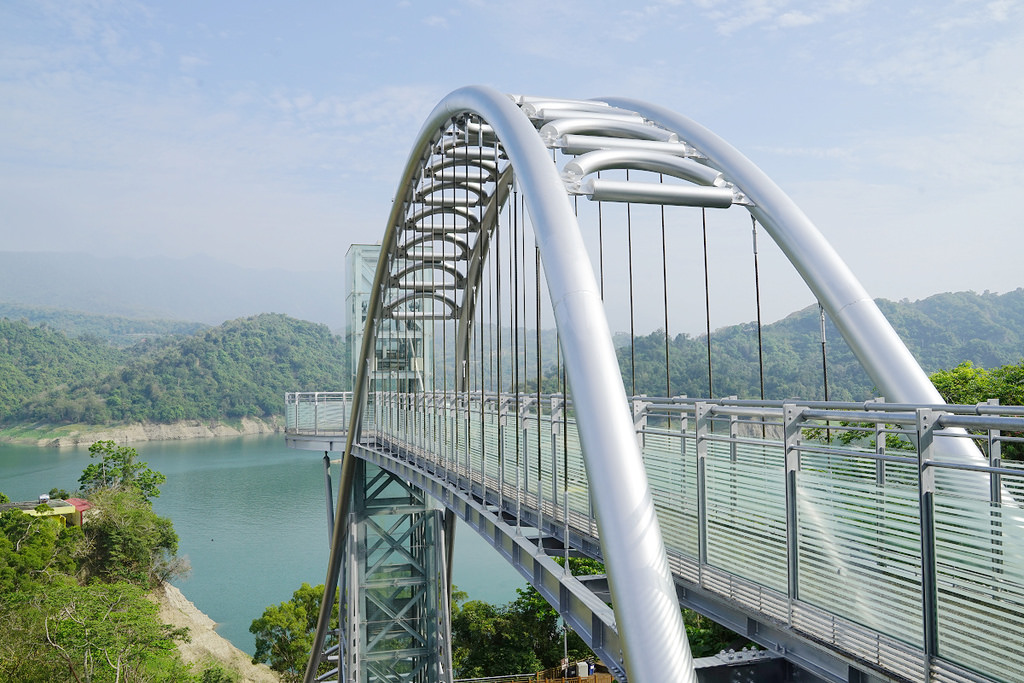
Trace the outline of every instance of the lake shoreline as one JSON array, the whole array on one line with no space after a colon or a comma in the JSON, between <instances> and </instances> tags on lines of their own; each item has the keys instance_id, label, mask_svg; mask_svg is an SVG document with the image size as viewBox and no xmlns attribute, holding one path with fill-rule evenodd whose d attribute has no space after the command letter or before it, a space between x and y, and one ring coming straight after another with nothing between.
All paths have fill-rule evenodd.
<instances>
[{"instance_id":1,"label":"lake shoreline","mask_svg":"<svg viewBox=\"0 0 1024 683\"><path fill-rule=\"evenodd\" d=\"M152 595L159 607L158 617L161 621L177 628L188 627L190 637L189 641L175 641L183 661L195 665L198 671L212 664L219 664L226 669L238 672L241 676L241 680L256 683L280 683L280 677L265 664L253 664L250 656L216 632L216 623L183 595L179 589L170 584L164 583L153 591Z\"/></svg>"},{"instance_id":2,"label":"lake shoreline","mask_svg":"<svg viewBox=\"0 0 1024 683\"><path fill-rule=\"evenodd\" d=\"M211 420L186 420L168 424L147 422L113 426L103 425L27 425L13 426L0 430L0 442L18 445L48 448L66 448L90 445L97 441L110 440L120 444L138 443L154 441L172 441L273 434L283 432L283 417L277 416L266 419L248 417L230 422Z\"/></svg>"}]
</instances>

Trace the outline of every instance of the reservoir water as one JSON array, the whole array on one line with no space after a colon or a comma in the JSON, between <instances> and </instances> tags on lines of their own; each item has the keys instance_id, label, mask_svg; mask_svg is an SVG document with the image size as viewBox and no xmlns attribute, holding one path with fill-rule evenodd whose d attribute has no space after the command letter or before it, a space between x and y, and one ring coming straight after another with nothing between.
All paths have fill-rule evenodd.
<instances>
[{"instance_id":1,"label":"reservoir water","mask_svg":"<svg viewBox=\"0 0 1024 683\"><path fill-rule=\"evenodd\" d=\"M260 616L266 606L288 600L301 583L322 584L325 577L328 547L324 492L322 453L285 448L283 436L263 436L133 444L142 460L168 477L153 505L157 513L171 518L179 537L179 554L188 558L193 569L188 577L173 582L197 607L218 623L218 632L242 650L251 653L255 645L248 628L252 620ZM32 500L55 487L74 491L83 468L90 462L87 448L51 449L0 444L0 490L14 500ZM513 599L526 582L470 528L460 524L456 534L453 582L471 598L502 605Z\"/></svg>"}]
</instances>

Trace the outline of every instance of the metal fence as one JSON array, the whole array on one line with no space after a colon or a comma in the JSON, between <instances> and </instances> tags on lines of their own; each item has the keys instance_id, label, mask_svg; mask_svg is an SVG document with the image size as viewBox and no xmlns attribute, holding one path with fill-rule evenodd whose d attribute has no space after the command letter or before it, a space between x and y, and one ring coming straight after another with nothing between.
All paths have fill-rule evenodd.
<instances>
[{"instance_id":1,"label":"metal fence","mask_svg":"<svg viewBox=\"0 0 1024 683\"><path fill-rule=\"evenodd\" d=\"M780 623L837 652L892 675L915 681L1024 681L1024 652L1016 642L1024 627L1024 463L1001 460L1002 443L1022 441L1024 408L992 406L911 406L879 403L790 403L638 397L632 401L635 424L670 563L677 580L719 596L751 614ZM433 394L379 393L371 396L363 421L364 437L427 459L453 485L510 512L533 509L537 528L564 528L564 538L594 538L590 552L597 548L598 531L571 402L561 395ZM289 407L296 430L326 430L325 411L348 406L345 394L293 394ZM946 444L962 439L977 445L975 459L948 458Z\"/></svg>"},{"instance_id":2,"label":"metal fence","mask_svg":"<svg viewBox=\"0 0 1024 683\"><path fill-rule=\"evenodd\" d=\"M352 401L352 392L290 392L285 394L286 413L286 430L287 434L316 436L341 434L347 431Z\"/></svg>"}]
</instances>

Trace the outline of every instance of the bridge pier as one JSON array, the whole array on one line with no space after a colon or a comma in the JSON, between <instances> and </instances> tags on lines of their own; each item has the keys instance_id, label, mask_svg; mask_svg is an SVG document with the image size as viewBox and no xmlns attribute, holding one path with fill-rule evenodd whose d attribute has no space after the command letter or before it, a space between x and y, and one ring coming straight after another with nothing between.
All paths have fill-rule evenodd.
<instances>
[{"instance_id":1,"label":"bridge pier","mask_svg":"<svg viewBox=\"0 0 1024 683\"><path fill-rule=\"evenodd\" d=\"M351 683L450 683L452 678L444 513L429 504L425 493L383 469L358 459L354 479L341 607L345 615L340 633L349 640L343 647L345 681Z\"/></svg>"}]
</instances>

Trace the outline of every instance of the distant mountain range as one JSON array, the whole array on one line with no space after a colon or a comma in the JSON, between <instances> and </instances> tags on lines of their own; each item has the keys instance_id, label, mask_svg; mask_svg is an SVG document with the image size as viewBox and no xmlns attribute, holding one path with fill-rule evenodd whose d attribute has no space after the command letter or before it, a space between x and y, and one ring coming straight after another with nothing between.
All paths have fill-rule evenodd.
<instances>
[{"instance_id":1,"label":"distant mountain range","mask_svg":"<svg viewBox=\"0 0 1024 683\"><path fill-rule=\"evenodd\" d=\"M54 308L44 308L0 302L0 319L25 322L35 326L41 326L64 333L70 338L91 337L104 341L117 348L125 348L141 342L172 336L189 335L210 327L205 323L158 319L143 319L120 316L84 313Z\"/></svg>"},{"instance_id":2,"label":"distant mountain range","mask_svg":"<svg viewBox=\"0 0 1024 683\"><path fill-rule=\"evenodd\" d=\"M317 264L328 263L331 267L299 272L276 269L243 268L206 257L183 259L159 258L105 258L64 252L0 252L0 303L25 307L60 309L140 319L165 319L195 321L214 326L230 319L267 312L282 313L295 318L322 323L340 331L344 318L344 289L343 259L340 255L334 262L318 259Z\"/></svg>"},{"instance_id":3,"label":"distant mountain range","mask_svg":"<svg viewBox=\"0 0 1024 683\"><path fill-rule=\"evenodd\" d=\"M327 327L277 314L265 314L232 320L194 334L144 341L126 349L117 349L95 336L70 338L63 332L0 318L0 425L41 423L52 424L70 423L97 424L144 422L172 423L181 420L236 420L246 417L264 418L283 414L286 391L341 390L348 389L348 360L342 338L331 334Z\"/></svg>"},{"instance_id":4,"label":"distant mountain range","mask_svg":"<svg viewBox=\"0 0 1024 683\"><path fill-rule=\"evenodd\" d=\"M1020 363L1024 357L1024 288L1003 294L963 292L938 294L915 302L879 300L875 301L926 373L951 368L965 361L987 368ZM814 305L763 327L765 398L772 399L795 397L818 400L824 397L819 310ZM618 337L620 365L628 392L635 381L637 394L665 395L667 384L674 395L708 396L707 336L677 335L669 341L670 372L666 380L664 334L658 332L637 339L633 351L635 367L632 363L628 337ZM711 333L712 383L715 397L733 395L756 399L760 394L757 327L754 322L717 329ZM829 321L826 326L826 349L830 400L864 400L876 396L878 392L834 326Z\"/></svg>"},{"instance_id":5,"label":"distant mountain range","mask_svg":"<svg viewBox=\"0 0 1024 683\"><path fill-rule=\"evenodd\" d=\"M214 327L199 323L57 310L22 304L0 304L0 424L83 422L97 424L141 421L170 422L181 419L228 420L279 415L285 390L342 390L350 387L349 363L343 339L323 326L276 313L232 319ZM1021 362L1024 357L1024 288L1004 294L943 293L916 302L878 300L878 304L927 373L954 367L965 360L989 368ZM628 393L708 396L707 338L680 334L669 339L669 373L665 372L665 337L661 331L637 338L631 348L628 337L617 336L619 363ZM818 309L812 306L762 328L766 398L824 398ZM713 330L711 338L714 395L756 398L760 393L756 324L748 323ZM829 398L862 401L878 393L831 323L827 329ZM557 387L553 329L543 333L545 390ZM124 281L125 292L132 289L131 279ZM205 280L208 287L222 274Z\"/></svg>"}]
</instances>

